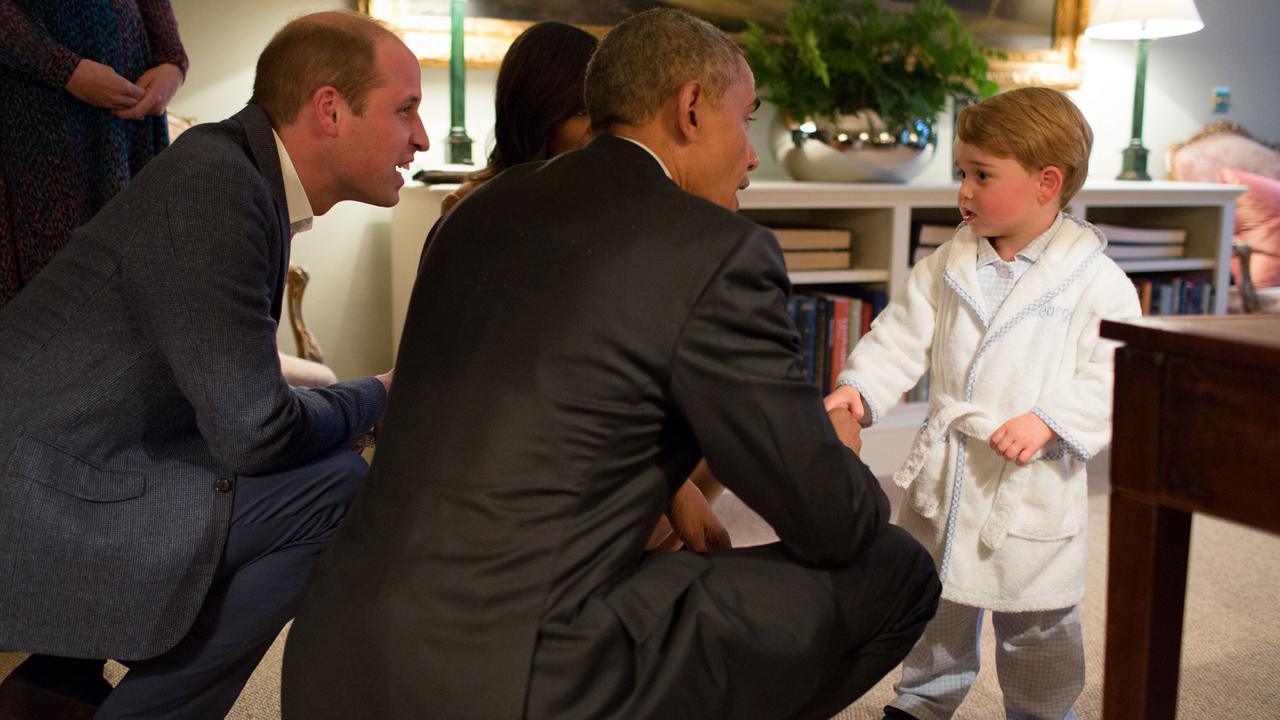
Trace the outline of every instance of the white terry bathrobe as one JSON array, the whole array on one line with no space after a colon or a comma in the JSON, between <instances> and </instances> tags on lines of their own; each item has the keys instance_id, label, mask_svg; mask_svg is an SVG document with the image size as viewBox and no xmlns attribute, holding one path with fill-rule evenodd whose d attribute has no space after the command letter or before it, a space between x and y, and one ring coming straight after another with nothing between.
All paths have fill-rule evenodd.
<instances>
[{"instance_id":1,"label":"white terry bathrobe","mask_svg":"<svg viewBox=\"0 0 1280 720\"><path fill-rule=\"evenodd\" d=\"M966 227L912 270L904 299L892 302L853 351L837 381L860 389L873 423L929 370L931 383L928 417L895 481L906 490L898 522L932 552L943 580L943 599L1001 612L1060 609L1078 604L1083 598L1087 515L1086 461L1110 441L1114 343L1099 338L1099 320L1139 316L1140 306L1132 281L1102 252L1106 239L1094 227L1067 215L1037 261L1020 278L993 318L984 307L976 270L978 238ZM990 436L1005 420L1033 410L1062 439L1049 442L1025 467L1004 460L987 445Z\"/></svg>"}]
</instances>

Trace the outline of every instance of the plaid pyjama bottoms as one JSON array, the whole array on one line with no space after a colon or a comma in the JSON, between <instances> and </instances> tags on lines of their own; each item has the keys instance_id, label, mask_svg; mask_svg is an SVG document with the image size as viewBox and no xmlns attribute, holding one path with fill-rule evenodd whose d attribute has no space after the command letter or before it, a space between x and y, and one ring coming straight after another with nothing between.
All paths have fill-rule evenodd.
<instances>
[{"instance_id":1,"label":"plaid pyjama bottoms","mask_svg":"<svg viewBox=\"0 0 1280 720\"><path fill-rule=\"evenodd\" d=\"M996 669L1008 720L1077 720L1072 707L1084 686L1084 655L1078 605L1066 609L1026 612L992 612L992 621L996 637ZM903 663L902 679L894 686L899 696L889 704L922 720L949 720L964 698L980 670L980 637L985 610L941 600L936 615Z\"/></svg>"}]
</instances>

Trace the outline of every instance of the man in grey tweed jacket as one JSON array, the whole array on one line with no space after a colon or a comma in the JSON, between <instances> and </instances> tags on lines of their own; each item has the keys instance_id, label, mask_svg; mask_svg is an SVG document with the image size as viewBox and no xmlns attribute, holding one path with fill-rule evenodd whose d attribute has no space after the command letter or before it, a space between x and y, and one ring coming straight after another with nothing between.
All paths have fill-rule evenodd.
<instances>
[{"instance_id":1,"label":"man in grey tweed jacket","mask_svg":"<svg viewBox=\"0 0 1280 720\"><path fill-rule=\"evenodd\" d=\"M343 199L393 206L402 182L397 169L429 144L417 112L421 86L417 59L394 34L367 18L345 13L323 13L296 19L277 34L260 57L252 103L229 120L188 130L73 237L67 249L0 313L0 650L125 661L131 671L101 706L98 717L222 717L263 654L296 607L315 556L341 520L367 466L348 444L380 421L391 373L314 390L290 388L281 377L275 342L292 234Z\"/></svg>"}]
</instances>

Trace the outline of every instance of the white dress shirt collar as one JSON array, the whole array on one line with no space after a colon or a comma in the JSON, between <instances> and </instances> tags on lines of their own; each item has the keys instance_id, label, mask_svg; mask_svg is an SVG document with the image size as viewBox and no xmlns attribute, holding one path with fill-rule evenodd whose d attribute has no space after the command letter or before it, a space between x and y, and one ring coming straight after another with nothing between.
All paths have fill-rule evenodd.
<instances>
[{"instance_id":1,"label":"white dress shirt collar","mask_svg":"<svg viewBox=\"0 0 1280 720\"><path fill-rule=\"evenodd\" d=\"M304 231L311 229L314 213L308 197L290 157L279 135L272 129L280 161L291 236Z\"/></svg>"},{"instance_id":2,"label":"white dress shirt collar","mask_svg":"<svg viewBox=\"0 0 1280 720\"><path fill-rule=\"evenodd\" d=\"M1015 263L1019 258L1029 264L1036 262L1063 223L1063 215L1060 210L1051 226L1015 254ZM986 242L979 242L977 264L978 268L998 262L1005 262L996 252L989 239L980 238Z\"/></svg>"},{"instance_id":3,"label":"white dress shirt collar","mask_svg":"<svg viewBox=\"0 0 1280 720\"><path fill-rule=\"evenodd\" d=\"M635 139L618 135L619 138L630 142L645 150L659 165L668 178L672 178L671 174L659 156L655 153L645 144Z\"/></svg>"}]
</instances>

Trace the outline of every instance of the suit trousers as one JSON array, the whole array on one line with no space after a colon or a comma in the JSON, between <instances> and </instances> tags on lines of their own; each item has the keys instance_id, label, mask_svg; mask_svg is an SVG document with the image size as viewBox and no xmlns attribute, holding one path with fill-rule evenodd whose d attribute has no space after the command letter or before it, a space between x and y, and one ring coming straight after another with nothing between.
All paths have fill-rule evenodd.
<instances>
[{"instance_id":1,"label":"suit trousers","mask_svg":"<svg viewBox=\"0 0 1280 720\"><path fill-rule=\"evenodd\" d=\"M338 527L366 473L368 464L354 451L344 448L313 463L270 475L237 477L232 518L224 551L208 593L191 629L177 645L157 657L128 663L128 673L99 709L97 719L136 718L222 718L229 712L254 669L286 623L294 616L316 558Z\"/></svg>"},{"instance_id":2,"label":"suit trousers","mask_svg":"<svg viewBox=\"0 0 1280 720\"><path fill-rule=\"evenodd\" d=\"M631 720L701 720L705 718L801 719L827 720L864 694L902 660L920 636L936 609L940 587L931 557L904 531L890 524L852 564L842 567L818 567L802 563L779 543L708 553L700 560L681 558L684 553L651 556L636 573L597 601L589 602L571 626L541 629L530 685L526 715L529 720L558 718L615 717ZM617 596L644 592L641 586L658 584L675 566L696 563L708 566L671 606L661 608L628 602L619 624ZM594 664L583 663L584 650L612 648L590 656ZM624 631L630 640L616 640Z\"/></svg>"},{"instance_id":3,"label":"suit trousers","mask_svg":"<svg viewBox=\"0 0 1280 720\"><path fill-rule=\"evenodd\" d=\"M941 587L933 561L911 536L896 525L889 525L861 558L849 567L831 571L832 596L840 622L827 653L817 690L811 699L792 716L798 720L825 720L837 714L866 693L903 659L916 643L937 610Z\"/></svg>"}]
</instances>

